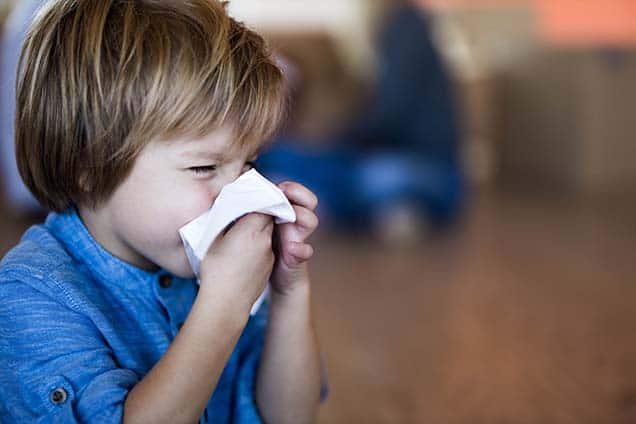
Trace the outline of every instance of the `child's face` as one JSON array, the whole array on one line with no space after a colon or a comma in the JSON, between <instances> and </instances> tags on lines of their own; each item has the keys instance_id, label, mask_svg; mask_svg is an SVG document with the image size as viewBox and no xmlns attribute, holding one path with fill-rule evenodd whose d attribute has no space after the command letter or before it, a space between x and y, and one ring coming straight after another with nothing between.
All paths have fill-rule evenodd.
<instances>
[{"instance_id":1,"label":"child's face","mask_svg":"<svg viewBox=\"0 0 636 424\"><path fill-rule=\"evenodd\" d=\"M116 190L109 200L95 210L79 207L80 215L96 240L110 252L129 263L148 270L163 268L178 276L188 278L193 276L178 233L178 229L203 213L210 207L224 185L233 181L250 168L257 155L256 146L252 145L243 149L232 147L232 132L226 127L199 139L183 139L154 142L145 147L139 155L130 174Z\"/></svg>"}]
</instances>

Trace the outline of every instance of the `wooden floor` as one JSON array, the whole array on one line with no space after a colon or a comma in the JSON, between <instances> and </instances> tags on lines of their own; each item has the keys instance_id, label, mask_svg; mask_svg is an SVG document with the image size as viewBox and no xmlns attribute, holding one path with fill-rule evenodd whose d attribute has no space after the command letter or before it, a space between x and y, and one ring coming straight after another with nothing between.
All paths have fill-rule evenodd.
<instances>
[{"instance_id":1,"label":"wooden floor","mask_svg":"<svg viewBox=\"0 0 636 424\"><path fill-rule=\"evenodd\" d=\"M320 423L580 423L636 423L636 209L541 199L498 195L477 199L459 229L413 249L392 251L358 240L344 238L321 241L313 268L319 331L328 364L332 395L322 411Z\"/></svg>"},{"instance_id":2,"label":"wooden floor","mask_svg":"<svg viewBox=\"0 0 636 424\"><path fill-rule=\"evenodd\" d=\"M578 423L636 423L636 208L615 202L594 204L553 199L496 194L477 197L461 224L449 233L436 236L414 248L400 250L384 248L361 236L321 234L316 238L316 256L312 264L317 324L329 372L330 398L321 411L320 424L395 423ZM0 256L15 242L28 221L16 223L3 219L0 223Z\"/></svg>"}]
</instances>

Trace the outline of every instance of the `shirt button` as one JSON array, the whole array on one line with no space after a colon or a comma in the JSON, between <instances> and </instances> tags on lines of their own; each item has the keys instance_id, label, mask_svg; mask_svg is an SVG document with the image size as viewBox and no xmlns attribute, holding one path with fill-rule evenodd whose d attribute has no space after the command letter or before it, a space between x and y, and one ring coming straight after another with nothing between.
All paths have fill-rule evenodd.
<instances>
[{"instance_id":1,"label":"shirt button","mask_svg":"<svg viewBox=\"0 0 636 424\"><path fill-rule=\"evenodd\" d=\"M165 288L170 288L172 284L172 278L168 275L164 275L166 274L159 276L159 283L162 288L167 289Z\"/></svg>"},{"instance_id":2,"label":"shirt button","mask_svg":"<svg viewBox=\"0 0 636 424\"><path fill-rule=\"evenodd\" d=\"M51 402L57 405L59 405L63 403L67 400L67 393L65 389L61 388L57 388L51 392L50 397Z\"/></svg>"}]
</instances>

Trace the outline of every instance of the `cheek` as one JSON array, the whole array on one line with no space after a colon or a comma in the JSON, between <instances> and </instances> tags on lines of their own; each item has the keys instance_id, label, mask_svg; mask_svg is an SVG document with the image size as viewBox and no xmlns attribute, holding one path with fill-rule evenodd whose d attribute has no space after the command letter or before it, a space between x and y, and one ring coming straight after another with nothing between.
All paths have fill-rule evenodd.
<instances>
[{"instance_id":1,"label":"cheek","mask_svg":"<svg viewBox=\"0 0 636 424\"><path fill-rule=\"evenodd\" d=\"M197 189L192 191L187 197L187 199L182 198L176 205L182 218L183 225L195 219L204 213L209 209L216 198L217 194L216 192L212 192L204 186L202 186Z\"/></svg>"},{"instance_id":2,"label":"cheek","mask_svg":"<svg viewBox=\"0 0 636 424\"><path fill-rule=\"evenodd\" d=\"M183 178L179 175L162 174L154 175L148 169L147 171L132 175L126 187L119 192L118 200L122 203L127 205L126 210L120 210L121 218L126 219L131 214L136 215L135 224L149 232L148 238L157 238L160 234L162 239L176 244L180 242L178 235L178 229L195 219L209 209L220 190L208 181L199 181Z\"/></svg>"}]
</instances>

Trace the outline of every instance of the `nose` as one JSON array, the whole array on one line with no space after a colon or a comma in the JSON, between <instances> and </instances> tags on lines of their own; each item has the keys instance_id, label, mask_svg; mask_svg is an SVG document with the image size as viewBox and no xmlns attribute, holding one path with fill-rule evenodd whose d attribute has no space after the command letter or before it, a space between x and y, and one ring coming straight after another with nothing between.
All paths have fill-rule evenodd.
<instances>
[{"instance_id":1,"label":"nose","mask_svg":"<svg viewBox=\"0 0 636 424\"><path fill-rule=\"evenodd\" d=\"M243 168L242 164L233 164L227 166L220 174L220 179L223 186L227 184L231 183L238 179L243 172Z\"/></svg>"},{"instance_id":2,"label":"nose","mask_svg":"<svg viewBox=\"0 0 636 424\"><path fill-rule=\"evenodd\" d=\"M233 182L244 172L243 168L241 163L236 165L232 164L222 168L218 170L217 176L210 181L211 185L209 192L210 194L210 204L214 201L224 186Z\"/></svg>"}]
</instances>

